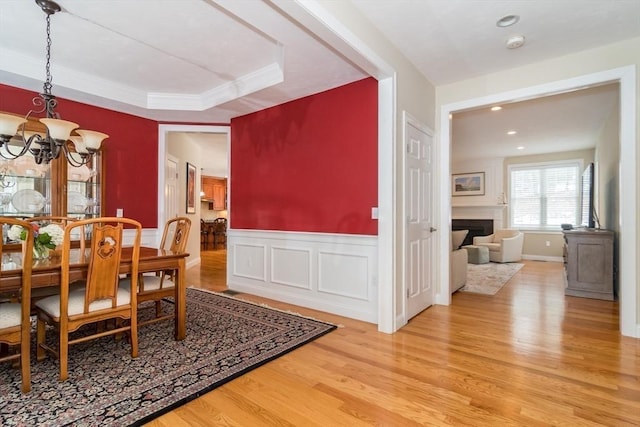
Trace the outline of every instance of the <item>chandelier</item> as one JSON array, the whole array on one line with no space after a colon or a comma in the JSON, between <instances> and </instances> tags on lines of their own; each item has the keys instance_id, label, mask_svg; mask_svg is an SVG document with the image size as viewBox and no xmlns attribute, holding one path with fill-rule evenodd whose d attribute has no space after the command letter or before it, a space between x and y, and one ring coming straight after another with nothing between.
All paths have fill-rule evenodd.
<instances>
[{"instance_id":1,"label":"chandelier","mask_svg":"<svg viewBox=\"0 0 640 427\"><path fill-rule=\"evenodd\" d=\"M33 156L37 164L47 164L63 155L71 166L78 167L88 163L98 151L102 142L108 135L95 131L78 129L78 124L60 119L60 115L55 110L57 103L56 97L51 93L52 85L52 78L50 70L50 53L51 49L50 16L61 11L61 7L53 0L34 0L46 15L46 79L43 86L43 92L32 101L36 109L31 111L24 117L11 114L0 113L0 155L6 159L12 160L29 153ZM46 132L31 131L26 129L29 119L31 115L45 113L46 117L40 118L39 122L45 126ZM69 139L73 144L75 150L71 150L68 144Z\"/></svg>"}]
</instances>

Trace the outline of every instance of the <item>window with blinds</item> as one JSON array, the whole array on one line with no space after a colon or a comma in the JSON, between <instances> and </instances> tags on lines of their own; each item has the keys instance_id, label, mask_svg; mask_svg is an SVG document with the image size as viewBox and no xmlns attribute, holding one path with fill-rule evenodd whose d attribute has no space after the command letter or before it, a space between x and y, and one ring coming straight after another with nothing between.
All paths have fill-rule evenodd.
<instances>
[{"instance_id":1,"label":"window with blinds","mask_svg":"<svg viewBox=\"0 0 640 427\"><path fill-rule=\"evenodd\" d=\"M509 222L511 228L548 229L559 230L561 223L580 224L580 179L581 161L568 161L560 163L548 163L517 165L509 166L509 184L510 188L509 207Z\"/></svg>"}]
</instances>

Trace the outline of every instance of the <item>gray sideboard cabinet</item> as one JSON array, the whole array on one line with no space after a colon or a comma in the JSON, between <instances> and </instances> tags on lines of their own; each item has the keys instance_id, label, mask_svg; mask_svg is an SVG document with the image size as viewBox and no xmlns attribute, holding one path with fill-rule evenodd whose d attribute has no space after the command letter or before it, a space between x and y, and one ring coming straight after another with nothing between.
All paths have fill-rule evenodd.
<instances>
[{"instance_id":1,"label":"gray sideboard cabinet","mask_svg":"<svg viewBox=\"0 0 640 427\"><path fill-rule=\"evenodd\" d=\"M614 232L607 230L584 230L576 230L564 231L564 262L566 277L565 295L608 300L614 300L614 277L613 254Z\"/></svg>"}]
</instances>

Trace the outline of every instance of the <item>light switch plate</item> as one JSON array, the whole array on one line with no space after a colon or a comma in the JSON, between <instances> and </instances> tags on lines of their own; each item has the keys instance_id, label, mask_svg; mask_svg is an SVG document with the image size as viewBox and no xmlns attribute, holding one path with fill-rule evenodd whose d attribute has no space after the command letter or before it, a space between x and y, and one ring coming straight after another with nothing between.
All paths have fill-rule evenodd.
<instances>
[{"instance_id":1,"label":"light switch plate","mask_svg":"<svg viewBox=\"0 0 640 427\"><path fill-rule=\"evenodd\" d=\"M122 208L118 208L116 211L116 217L123 217L123 210Z\"/></svg>"}]
</instances>

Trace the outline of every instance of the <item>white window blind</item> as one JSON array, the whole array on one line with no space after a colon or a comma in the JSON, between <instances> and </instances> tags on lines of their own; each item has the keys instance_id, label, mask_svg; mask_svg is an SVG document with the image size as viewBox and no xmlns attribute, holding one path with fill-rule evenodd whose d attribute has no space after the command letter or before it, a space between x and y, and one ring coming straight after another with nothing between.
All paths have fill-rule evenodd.
<instances>
[{"instance_id":1,"label":"white window blind","mask_svg":"<svg viewBox=\"0 0 640 427\"><path fill-rule=\"evenodd\" d=\"M565 163L517 165L509 167L510 192L510 227L517 228L548 229L558 229L561 223L579 224L580 218L580 174L580 161L572 161Z\"/></svg>"}]
</instances>

